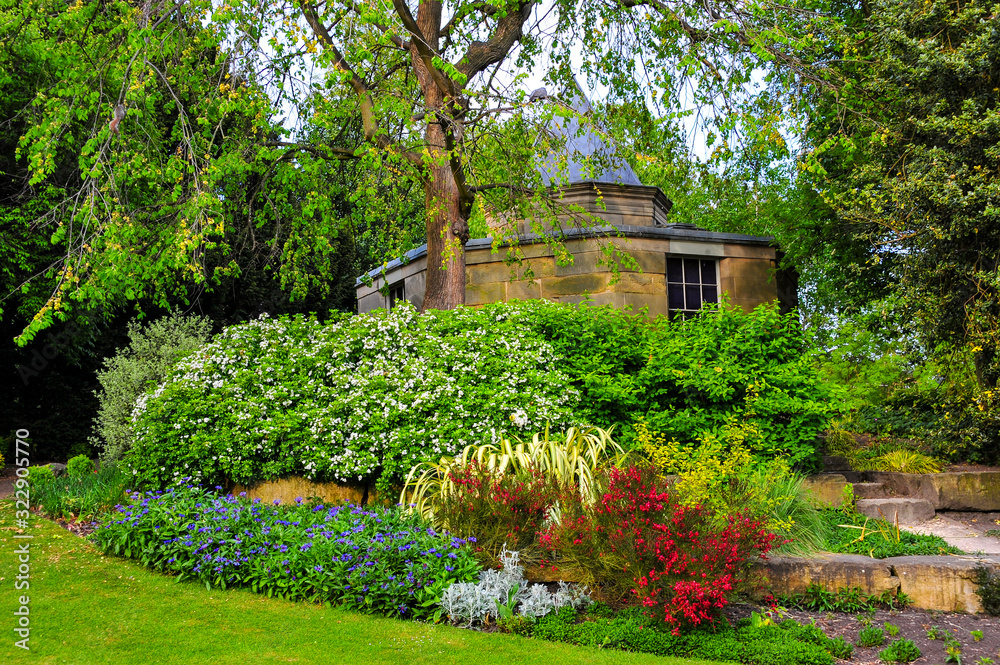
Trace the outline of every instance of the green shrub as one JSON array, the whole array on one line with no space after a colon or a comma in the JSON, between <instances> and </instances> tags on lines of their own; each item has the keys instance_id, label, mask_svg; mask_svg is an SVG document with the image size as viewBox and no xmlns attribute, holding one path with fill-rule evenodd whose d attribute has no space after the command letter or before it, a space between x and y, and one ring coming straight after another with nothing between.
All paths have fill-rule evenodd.
<instances>
[{"instance_id":1,"label":"green shrub","mask_svg":"<svg viewBox=\"0 0 1000 665\"><path fill-rule=\"evenodd\" d=\"M212 323L209 319L197 316L186 316L175 313L144 326L132 321L127 328L131 343L105 361L103 370L97 373L101 388L98 394L99 405L95 423L95 435L90 442L100 449L102 459L109 461L119 460L133 446L134 432L131 418L137 400L148 388L153 388L163 381L177 362L203 346L210 336Z\"/></svg>"},{"instance_id":2,"label":"green shrub","mask_svg":"<svg viewBox=\"0 0 1000 665\"><path fill-rule=\"evenodd\" d=\"M909 663L921 657L921 651L912 640L906 639L899 639L894 641L887 647L879 652L879 658L883 661L894 663Z\"/></svg>"},{"instance_id":3,"label":"green shrub","mask_svg":"<svg viewBox=\"0 0 1000 665\"><path fill-rule=\"evenodd\" d=\"M85 455L79 455L70 459L67 463L66 474L71 477L77 477L94 472L94 464L92 460Z\"/></svg>"},{"instance_id":4,"label":"green shrub","mask_svg":"<svg viewBox=\"0 0 1000 665\"><path fill-rule=\"evenodd\" d=\"M55 479L55 472L49 465L41 465L39 466L32 466L28 467L28 483L34 487L39 487Z\"/></svg>"},{"instance_id":5,"label":"green shrub","mask_svg":"<svg viewBox=\"0 0 1000 665\"><path fill-rule=\"evenodd\" d=\"M104 463L96 473L89 472L80 474L60 476L34 486L32 492L32 498L35 505L39 506L51 517L66 517L93 518L109 512L118 504L126 501L126 492L132 482L132 475L113 463Z\"/></svg>"},{"instance_id":6,"label":"green shrub","mask_svg":"<svg viewBox=\"0 0 1000 665\"><path fill-rule=\"evenodd\" d=\"M857 645L861 647L870 647L881 646L885 640L883 629L870 624L861 629L858 636Z\"/></svg>"},{"instance_id":7,"label":"green shrub","mask_svg":"<svg viewBox=\"0 0 1000 665\"><path fill-rule=\"evenodd\" d=\"M690 447L737 423L755 433L748 445L759 460L777 457L808 468L815 459L814 439L833 411L830 388L818 379L809 348L794 316L781 317L773 306L761 306L748 315L737 308L709 308L686 322L651 321L608 308L530 301L418 314L409 306L357 316L334 316L326 325L307 318L264 319L228 328L201 351L178 365L161 386L141 397L136 404L137 453L128 457L141 486L164 486L186 475L208 482L253 482L296 473L313 479L359 482L377 479L380 490L399 483L414 464L457 453L467 445L498 442L501 437L572 425L615 426L624 443L631 444L631 424L641 418Z\"/></svg>"},{"instance_id":8,"label":"green shrub","mask_svg":"<svg viewBox=\"0 0 1000 665\"><path fill-rule=\"evenodd\" d=\"M652 428L682 442L693 442L706 433L719 434L728 423L739 422L757 433L745 441L753 453L763 458L784 457L789 464L811 469L817 465L815 439L835 410L831 405L832 389L819 380L810 348L794 316L780 316L777 307L761 305L748 315L735 308L709 308L690 320L653 326L649 341L650 358L639 374L646 391L645 417Z\"/></svg>"},{"instance_id":9,"label":"green shrub","mask_svg":"<svg viewBox=\"0 0 1000 665\"><path fill-rule=\"evenodd\" d=\"M414 464L456 453L472 443L496 442L506 433L527 433L571 424L579 395L572 387L550 345L507 316L508 308L466 309L422 315L405 305L363 316L338 315L324 326L307 317L260 319L226 329L198 353L179 364L162 387L141 397L136 408L136 444L128 458L141 487L166 486L188 475L200 482L252 482L296 473L312 479L357 482L379 479L380 490L400 481Z\"/></svg>"},{"instance_id":10,"label":"green shrub","mask_svg":"<svg viewBox=\"0 0 1000 665\"><path fill-rule=\"evenodd\" d=\"M976 568L976 580L977 586L976 593L980 598L984 611L989 614L995 616L1000 616L1000 576L984 565Z\"/></svg>"}]
</instances>

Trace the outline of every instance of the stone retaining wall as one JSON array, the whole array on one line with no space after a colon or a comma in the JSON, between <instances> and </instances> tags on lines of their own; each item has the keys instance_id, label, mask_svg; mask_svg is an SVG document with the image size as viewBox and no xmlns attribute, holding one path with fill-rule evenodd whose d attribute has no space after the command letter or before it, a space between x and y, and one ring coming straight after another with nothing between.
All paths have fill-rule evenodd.
<instances>
[{"instance_id":1,"label":"stone retaining wall","mask_svg":"<svg viewBox=\"0 0 1000 665\"><path fill-rule=\"evenodd\" d=\"M979 558L958 556L916 556L896 557L879 560L859 555L826 553L812 558L774 556L760 566L770 583L770 589L776 596L802 593L812 584L818 584L830 591L859 586L866 595L877 595L887 590L906 593L911 599L914 607L923 609L977 613L983 610L976 592L975 569L982 564L1000 573L1000 558Z\"/></svg>"},{"instance_id":2,"label":"stone retaining wall","mask_svg":"<svg viewBox=\"0 0 1000 665\"><path fill-rule=\"evenodd\" d=\"M277 500L284 504L293 503L297 498L305 499L316 497L329 502L351 502L357 504L374 502L377 498L375 493L364 487L350 486L332 482L324 483L316 483L300 477L291 477L258 483L248 487L238 484L233 485L231 492L235 496L245 491L249 499L258 498L264 503L270 503Z\"/></svg>"},{"instance_id":3,"label":"stone retaining wall","mask_svg":"<svg viewBox=\"0 0 1000 665\"><path fill-rule=\"evenodd\" d=\"M946 472L934 474L913 474L889 472L867 472L869 480L883 484L895 494L929 501L936 510L981 511L1000 511L1000 471L983 471L981 472Z\"/></svg>"}]
</instances>

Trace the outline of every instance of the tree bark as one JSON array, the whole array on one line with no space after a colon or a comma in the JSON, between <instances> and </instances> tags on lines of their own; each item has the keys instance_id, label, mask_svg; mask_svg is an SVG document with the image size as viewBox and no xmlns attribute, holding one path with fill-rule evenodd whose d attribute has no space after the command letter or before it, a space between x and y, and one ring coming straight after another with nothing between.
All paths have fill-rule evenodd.
<instances>
[{"instance_id":1,"label":"tree bark","mask_svg":"<svg viewBox=\"0 0 1000 665\"><path fill-rule=\"evenodd\" d=\"M468 239L468 214L464 211L458 188L449 163L445 163L431 168L431 178L425 186L425 197L427 244L427 264L425 297L421 309L451 309L465 303L465 265L464 246Z\"/></svg>"},{"instance_id":2,"label":"tree bark","mask_svg":"<svg viewBox=\"0 0 1000 665\"><path fill-rule=\"evenodd\" d=\"M412 21L411 31L414 35L411 47L411 61L423 94L427 122L425 164L425 197L427 252L427 263L425 295L421 309L452 309L465 303L465 264L464 247L469 238L468 221L471 206L463 194L461 166L452 151L456 149L456 135L461 122L452 112L458 100L454 97L455 88L441 73L434 70L425 51L429 49L433 52L438 51L442 6L440 0L423 0L419 5L415 22L400 2L397 10L406 23Z\"/></svg>"}]
</instances>

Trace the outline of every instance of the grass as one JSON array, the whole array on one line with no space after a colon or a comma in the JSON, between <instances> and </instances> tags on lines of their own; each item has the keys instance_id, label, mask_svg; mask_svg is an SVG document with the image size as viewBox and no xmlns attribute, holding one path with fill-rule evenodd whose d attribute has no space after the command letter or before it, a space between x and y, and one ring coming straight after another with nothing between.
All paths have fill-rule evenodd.
<instances>
[{"instance_id":1,"label":"grass","mask_svg":"<svg viewBox=\"0 0 1000 665\"><path fill-rule=\"evenodd\" d=\"M830 552L860 554L879 559L900 556L954 554L962 554L960 549L948 545L940 536L930 535L920 535L901 530L897 532L894 526L882 520L869 519L855 512L846 512L835 509L826 509L821 512L828 525L828 548ZM851 525L865 528L846 528L840 525ZM863 533L865 539L859 540Z\"/></svg>"},{"instance_id":2,"label":"grass","mask_svg":"<svg viewBox=\"0 0 1000 665\"><path fill-rule=\"evenodd\" d=\"M30 590L14 591L17 560L13 553L16 545L26 541L13 539L13 504L5 499L0 506L0 597L0 630L7 636L0 648L0 663L158 664L179 663L216 664L271 663L475 663L479 665L549 663L696 665L712 665L708 662L611 651L371 616L322 606L269 599L243 590L208 590L194 583L175 583L174 578L151 572L129 561L103 556L94 546L45 519L33 516L28 530L31 534ZM26 652L13 646L13 612L22 593L30 596L31 650Z\"/></svg>"}]
</instances>

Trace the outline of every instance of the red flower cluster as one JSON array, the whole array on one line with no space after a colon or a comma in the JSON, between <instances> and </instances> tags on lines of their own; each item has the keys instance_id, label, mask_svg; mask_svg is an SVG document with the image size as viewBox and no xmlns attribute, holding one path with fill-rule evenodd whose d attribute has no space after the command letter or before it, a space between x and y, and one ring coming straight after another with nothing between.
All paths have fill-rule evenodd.
<instances>
[{"instance_id":1,"label":"red flower cluster","mask_svg":"<svg viewBox=\"0 0 1000 665\"><path fill-rule=\"evenodd\" d=\"M498 551L505 543L510 550L518 550L535 543L549 508L555 502L557 490L552 481L539 471L529 470L516 473L495 474L484 465L474 462L470 465L450 471L449 478L456 486L455 492L443 498L438 510L451 531L459 535L474 535L477 539L477 550Z\"/></svg>"},{"instance_id":2,"label":"red flower cluster","mask_svg":"<svg viewBox=\"0 0 1000 665\"><path fill-rule=\"evenodd\" d=\"M720 520L700 506L685 506L678 503L675 496L660 484L652 470L634 467L625 470L611 469L606 477L606 489L591 510L542 537L542 543L550 549L573 547L579 556L599 556L606 552L619 556L626 562L626 573L631 573L634 594L653 615L673 625L676 634L683 624L695 625L713 621L735 587L745 579L749 562L767 553L773 547L776 536L768 531L762 522L742 514L736 514Z\"/></svg>"}]
</instances>

